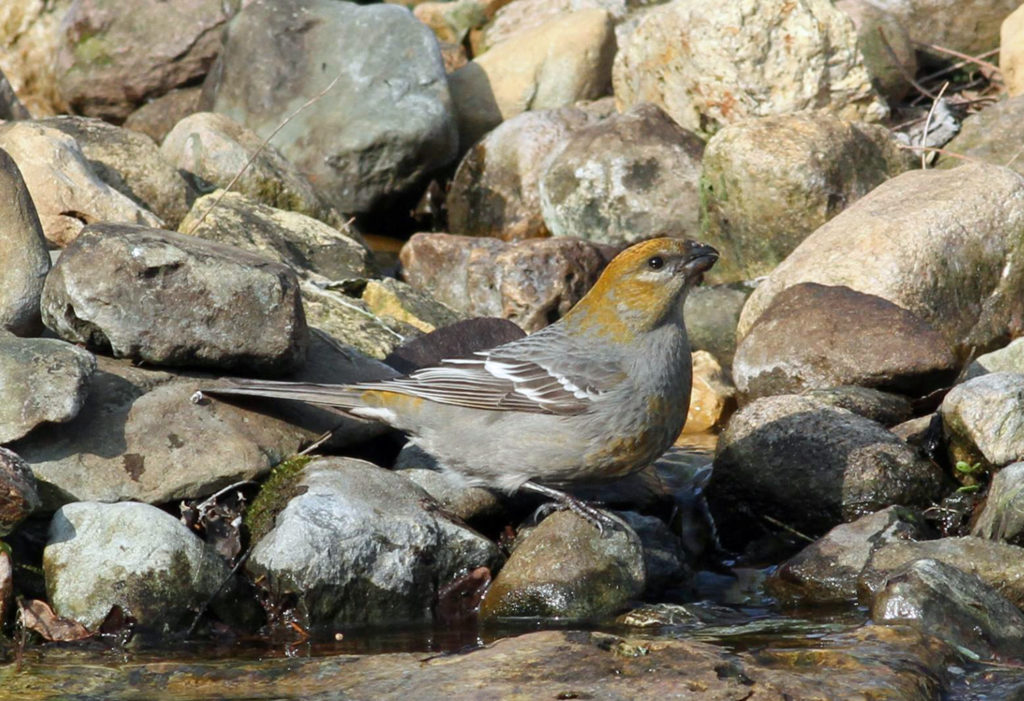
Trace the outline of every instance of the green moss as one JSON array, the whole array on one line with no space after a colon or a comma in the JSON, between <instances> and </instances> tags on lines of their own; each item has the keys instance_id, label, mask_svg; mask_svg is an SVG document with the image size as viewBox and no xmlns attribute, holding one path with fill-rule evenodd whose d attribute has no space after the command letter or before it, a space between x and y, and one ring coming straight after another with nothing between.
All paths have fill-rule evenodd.
<instances>
[{"instance_id":1,"label":"green moss","mask_svg":"<svg viewBox=\"0 0 1024 701\"><path fill-rule=\"evenodd\" d=\"M76 45L74 50L76 58L76 62L82 64L99 66L112 64L113 60L107 41L97 35L82 38Z\"/></svg>"},{"instance_id":2,"label":"green moss","mask_svg":"<svg viewBox=\"0 0 1024 701\"><path fill-rule=\"evenodd\" d=\"M283 461L275 466L245 515L244 524L250 535L250 543L256 543L272 529L276 517L284 508L290 499L298 494L297 482L307 464L313 460L312 456L297 455Z\"/></svg>"}]
</instances>

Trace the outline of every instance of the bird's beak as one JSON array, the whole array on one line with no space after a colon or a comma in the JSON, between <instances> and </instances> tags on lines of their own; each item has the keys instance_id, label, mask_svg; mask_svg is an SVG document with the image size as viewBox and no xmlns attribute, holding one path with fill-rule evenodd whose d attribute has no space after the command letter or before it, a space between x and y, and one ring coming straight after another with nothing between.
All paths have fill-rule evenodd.
<instances>
[{"instance_id":1,"label":"bird's beak","mask_svg":"<svg viewBox=\"0 0 1024 701\"><path fill-rule=\"evenodd\" d=\"M712 267L718 259L719 255L718 251L714 248L708 245L694 242L689 254L687 261L683 266L683 271L687 278L699 283L701 275Z\"/></svg>"}]
</instances>

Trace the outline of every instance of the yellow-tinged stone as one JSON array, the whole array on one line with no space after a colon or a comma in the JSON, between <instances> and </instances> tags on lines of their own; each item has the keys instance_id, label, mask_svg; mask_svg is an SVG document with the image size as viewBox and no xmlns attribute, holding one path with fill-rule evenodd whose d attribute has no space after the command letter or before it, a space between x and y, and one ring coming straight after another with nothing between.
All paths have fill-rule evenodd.
<instances>
[{"instance_id":1,"label":"yellow-tinged stone","mask_svg":"<svg viewBox=\"0 0 1024 701\"><path fill-rule=\"evenodd\" d=\"M1012 97L1024 94L1024 5L1022 5L1004 19L1000 29L1001 44L999 56L999 63L1008 93Z\"/></svg>"},{"instance_id":2,"label":"yellow-tinged stone","mask_svg":"<svg viewBox=\"0 0 1024 701\"><path fill-rule=\"evenodd\" d=\"M707 351L697 351L692 354L693 372L691 400L683 434L695 434L708 432L725 418L725 414L734 397L735 390L718 361Z\"/></svg>"}]
</instances>

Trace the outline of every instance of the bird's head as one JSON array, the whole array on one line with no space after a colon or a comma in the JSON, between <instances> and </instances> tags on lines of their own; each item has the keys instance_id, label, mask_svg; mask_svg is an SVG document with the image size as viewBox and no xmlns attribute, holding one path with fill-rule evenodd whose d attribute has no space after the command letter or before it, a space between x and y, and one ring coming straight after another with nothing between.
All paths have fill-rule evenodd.
<instances>
[{"instance_id":1,"label":"bird's head","mask_svg":"<svg viewBox=\"0 0 1024 701\"><path fill-rule=\"evenodd\" d=\"M681 307L686 293L718 259L718 252L712 247L692 240L663 237L638 243L621 252L609 263L596 283L584 297L564 318L566 324L613 338L625 338L629 335L652 329L674 318L681 318Z\"/></svg>"}]
</instances>

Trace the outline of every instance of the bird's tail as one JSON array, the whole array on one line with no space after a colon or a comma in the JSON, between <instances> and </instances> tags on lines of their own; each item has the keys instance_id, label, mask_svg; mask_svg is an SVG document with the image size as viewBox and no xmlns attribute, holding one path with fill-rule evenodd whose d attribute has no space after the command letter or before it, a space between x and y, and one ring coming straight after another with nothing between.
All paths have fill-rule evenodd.
<instances>
[{"instance_id":1,"label":"bird's tail","mask_svg":"<svg viewBox=\"0 0 1024 701\"><path fill-rule=\"evenodd\" d=\"M366 389L350 385L307 383L284 381L258 380L239 378L224 379L222 385L200 388L200 394L217 396L228 395L265 397L294 400L345 410L366 406L361 398Z\"/></svg>"}]
</instances>

